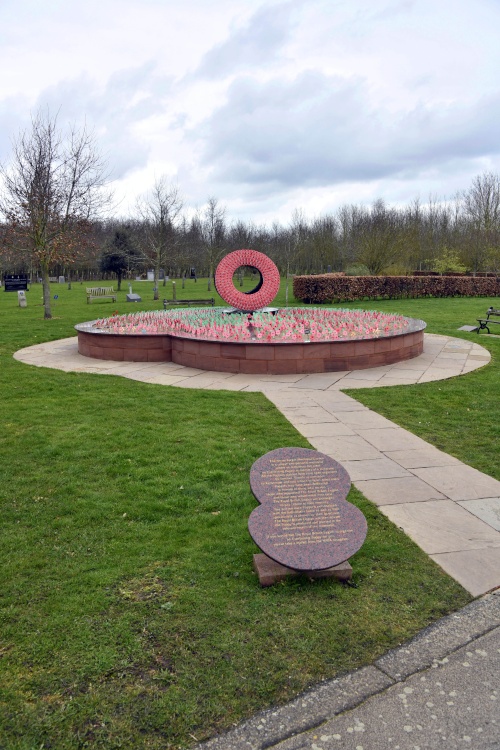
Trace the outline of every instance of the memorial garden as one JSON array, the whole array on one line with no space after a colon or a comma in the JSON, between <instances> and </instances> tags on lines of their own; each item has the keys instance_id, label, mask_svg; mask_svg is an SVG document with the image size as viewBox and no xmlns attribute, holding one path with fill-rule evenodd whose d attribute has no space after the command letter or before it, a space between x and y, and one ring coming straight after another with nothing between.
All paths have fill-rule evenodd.
<instances>
[{"instance_id":1,"label":"memorial garden","mask_svg":"<svg viewBox=\"0 0 500 750\"><path fill-rule=\"evenodd\" d=\"M21 348L75 335L74 325L89 319L84 285L51 284L52 320L43 320L41 285L33 284L27 294L27 308L19 308L16 295L0 292L1 480L2 534L0 676L0 736L8 748L185 748L228 728L258 710L288 700L311 685L370 662L443 615L464 605L471 597L353 487L348 501L361 510L369 525L365 543L350 560L354 573L348 582L294 578L263 590L252 567L252 556L258 550L247 530L248 517L257 504L249 486L250 467L265 453L286 447L309 448L309 444L262 394L174 388L95 374L51 370L16 362L12 355ZM491 364L465 376L418 385L349 391L350 395L448 453L498 480L500 336L457 332L459 326L477 321L489 306L499 307L497 298L364 301L363 308L425 320L428 332L477 340L492 353ZM94 317L131 312L122 290L115 301L93 303ZM160 310L150 282L140 282L141 311ZM187 278L182 293L187 298L207 296L203 285ZM285 283L283 279L275 304L285 306Z\"/></svg>"}]
</instances>

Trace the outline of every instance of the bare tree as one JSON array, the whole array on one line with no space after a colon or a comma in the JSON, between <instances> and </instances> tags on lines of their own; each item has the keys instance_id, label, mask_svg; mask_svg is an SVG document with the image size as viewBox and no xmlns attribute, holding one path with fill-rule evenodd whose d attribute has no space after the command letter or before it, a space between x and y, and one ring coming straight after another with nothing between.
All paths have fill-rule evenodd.
<instances>
[{"instance_id":1,"label":"bare tree","mask_svg":"<svg viewBox=\"0 0 500 750\"><path fill-rule=\"evenodd\" d=\"M399 229L400 222L397 212L393 209L389 209L381 199L374 202L370 212L365 211L361 219L359 236L358 240L360 252L358 258L369 270L371 275L378 275L396 260L401 251L402 240Z\"/></svg>"},{"instance_id":2,"label":"bare tree","mask_svg":"<svg viewBox=\"0 0 500 750\"><path fill-rule=\"evenodd\" d=\"M469 190L462 194L462 203L464 216L467 222L468 258L469 263L474 273L483 270L490 257L494 254L500 243L500 177L490 172L486 172L475 177Z\"/></svg>"},{"instance_id":3,"label":"bare tree","mask_svg":"<svg viewBox=\"0 0 500 750\"><path fill-rule=\"evenodd\" d=\"M153 264L155 285L154 292L154 299L159 300L159 285L160 269L172 264L174 260L173 255L178 239L176 229L184 203L177 186L169 183L166 177L162 176L156 180L151 190L139 199L137 205L138 211L143 222L144 252Z\"/></svg>"},{"instance_id":4,"label":"bare tree","mask_svg":"<svg viewBox=\"0 0 500 750\"><path fill-rule=\"evenodd\" d=\"M217 198L213 197L209 197L205 208L202 213L198 215L197 219L199 230L201 235L208 266L208 290L210 291L216 265L222 256L224 251L224 245L227 231L226 227L225 218L226 208L220 205Z\"/></svg>"},{"instance_id":5,"label":"bare tree","mask_svg":"<svg viewBox=\"0 0 500 750\"><path fill-rule=\"evenodd\" d=\"M97 150L93 135L85 128L78 130L73 126L64 134L57 125L57 117L40 111L32 118L31 127L19 134L13 145L13 155L10 165L0 167L0 210L6 221L6 242L21 253L27 253L32 263L40 268L43 285L44 318L51 318L49 275L50 267L56 263L66 263L73 259L81 247L91 240L92 234L91 222L110 201L110 194L104 192L106 178L105 165Z\"/></svg>"}]
</instances>

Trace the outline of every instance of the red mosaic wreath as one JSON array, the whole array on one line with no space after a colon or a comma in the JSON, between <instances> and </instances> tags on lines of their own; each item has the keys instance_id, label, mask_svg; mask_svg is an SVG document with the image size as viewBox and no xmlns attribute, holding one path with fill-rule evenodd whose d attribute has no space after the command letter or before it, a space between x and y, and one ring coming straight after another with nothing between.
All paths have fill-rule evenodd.
<instances>
[{"instance_id":1,"label":"red mosaic wreath","mask_svg":"<svg viewBox=\"0 0 500 750\"><path fill-rule=\"evenodd\" d=\"M278 269L271 259L261 252L249 249L241 249L230 253L221 260L215 272L215 288L224 301L239 310L251 312L270 305L279 290L280 284L280 277ZM233 275L236 270L243 266L255 267L260 275L260 281L252 291L245 293L238 291L235 287L233 281Z\"/></svg>"}]
</instances>

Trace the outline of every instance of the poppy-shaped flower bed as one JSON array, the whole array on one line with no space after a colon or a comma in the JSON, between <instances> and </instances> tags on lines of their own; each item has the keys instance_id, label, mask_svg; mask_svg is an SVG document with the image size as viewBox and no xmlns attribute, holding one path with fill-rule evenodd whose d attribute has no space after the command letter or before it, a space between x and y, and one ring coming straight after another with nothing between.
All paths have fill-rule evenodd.
<instances>
[{"instance_id":1,"label":"poppy-shaped flower bed","mask_svg":"<svg viewBox=\"0 0 500 750\"><path fill-rule=\"evenodd\" d=\"M230 313L220 308L191 309L144 312L122 315L78 325L79 351L83 355L103 359L134 361L172 361L186 366L215 371L276 374L287 373L326 372L360 369L388 364L418 356L423 350L424 321L379 312L318 308L299 308L281 309L276 312Z\"/></svg>"}]
</instances>

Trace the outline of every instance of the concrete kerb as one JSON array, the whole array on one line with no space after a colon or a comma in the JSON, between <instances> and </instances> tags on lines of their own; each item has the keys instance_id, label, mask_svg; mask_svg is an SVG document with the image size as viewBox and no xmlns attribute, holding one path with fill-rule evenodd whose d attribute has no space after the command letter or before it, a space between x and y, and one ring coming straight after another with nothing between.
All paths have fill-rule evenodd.
<instances>
[{"instance_id":1,"label":"concrete kerb","mask_svg":"<svg viewBox=\"0 0 500 750\"><path fill-rule=\"evenodd\" d=\"M344 713L360 706L368 699L376 695L381 696L390 688L416 674L444 663L450 655L500 627L500 589L474 601L459 611L447 616L427 627L405 644L386 653L372 664L337 678L326 681L299 696L284 706L263 711L226 733L195 746L201 750L263 750L286 743L286 747L306 747L301 740L327 722ZM287 743L292 738L297 738L297 742Z\"/></svg>"}]
</instances>

